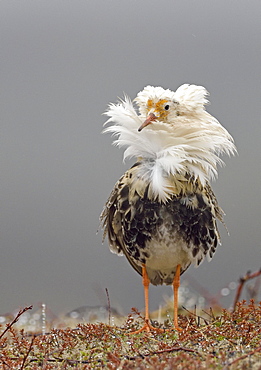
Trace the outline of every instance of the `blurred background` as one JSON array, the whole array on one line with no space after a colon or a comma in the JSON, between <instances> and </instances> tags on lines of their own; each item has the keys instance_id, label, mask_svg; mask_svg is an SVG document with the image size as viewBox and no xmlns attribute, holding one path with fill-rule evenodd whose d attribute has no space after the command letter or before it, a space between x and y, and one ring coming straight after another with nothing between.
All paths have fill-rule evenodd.
<instances>
[{"instance_id":1,"label":"blurred background","mask_svg":"<svg viewBox=\"0 0 261 370\"><path fill-rule=\"evenodd\" d=\"M261 94L260 1L156 0L131 1L113 0L108 1L68 0L21 1L1 0L0 5L0 82L1 128L0 132L1 198L0 240L1 246L0 271L0 314L40 301L56 312L66 312L83 305L106 305L108 300L104 289L108 289L111 305L128 314L133 306L143 310L144 304L141 277L134 271L125 258L112 255L106 242L102 245L102 232L98 232L100 213L116 181L132 163L122 164L122 152L111 145L113 139L101 133L106 117L102 115L109 102L114 102L126 92L132 99L148 84L176 90L183 83L203 85L210 93L208 111L218 119L235 138L239 156L224 159L227 166L219 170L219 178L213 185L220 204L226 213L225 221L229 232L220 224L222 243L211 262L205 261L197 270L193 267L181 278L185 286L218 298L224 307L229 307L234 297L235 282L249 270L256 271L261 264L260 185L261 125L260 102ZM151 310L155 310L172 291L170 287L151 287Z\"/></svg>"}]
</instances>

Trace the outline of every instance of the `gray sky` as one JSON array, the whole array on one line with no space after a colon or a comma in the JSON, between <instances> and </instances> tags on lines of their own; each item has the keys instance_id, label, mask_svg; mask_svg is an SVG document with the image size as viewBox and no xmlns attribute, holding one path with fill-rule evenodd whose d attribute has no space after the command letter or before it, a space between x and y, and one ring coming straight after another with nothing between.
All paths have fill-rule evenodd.
<instances>
[{"instance_id":1,"label":"gray sky","mask_svg":"<svg viewBox=\"0 0 261 370\"><path fill-rule=\"evenodd\" d=\"M122 164L122 152L111 145L112 140L108 135L101 135L107 103L116 101L125 91L132 99L146 84L157 85L174 90L183 83L204 85L210 93L211 104L207 109L225 126L235 139L239 154L236 158L224 158L227 165L219 171L219 179L213 185L220 204L227 214L225 220L231 236L220 224L222 244L211 262L204 262L198 269L190 268L188 276L196 280L214 295L249 270L254 271L260 267L261 260L260 191L261 119L260 108L261 78L260 17L261 1L203 0L192 1L118 0L103 1L1 0L0 5L0 88L1 122L0 141L1 153L0 290L1 294L0 313L43 300L54 312L65 312L81 305L106 304L105 287L109 290L111 304L129 312L131 307L144 308L141 279L124 258L111 254L106 243L102 245L102 233L96 234L101 210L114 184L131 163ZM171 292L170 288L156 287L151 290L151 309L156 309L163 299L163 294Z\"/></svg>"}]
</instances>

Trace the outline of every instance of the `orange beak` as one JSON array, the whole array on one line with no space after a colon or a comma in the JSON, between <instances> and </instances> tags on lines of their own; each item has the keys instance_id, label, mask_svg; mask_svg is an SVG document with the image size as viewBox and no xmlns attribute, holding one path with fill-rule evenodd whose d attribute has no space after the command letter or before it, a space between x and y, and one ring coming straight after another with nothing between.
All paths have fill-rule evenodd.
<instances>
[{"instance_id":1,"label":"orange beak","mask_svg":"<svg viewBox=\"0 0 261 370\"><path fill-rule=\"evenodd\" d=\"M150 113L146 119L139 128L138 130L139 132L145 127L150 124L154 121L158 119L157 118L154 113Z\"/></svg>"}]
</instances>

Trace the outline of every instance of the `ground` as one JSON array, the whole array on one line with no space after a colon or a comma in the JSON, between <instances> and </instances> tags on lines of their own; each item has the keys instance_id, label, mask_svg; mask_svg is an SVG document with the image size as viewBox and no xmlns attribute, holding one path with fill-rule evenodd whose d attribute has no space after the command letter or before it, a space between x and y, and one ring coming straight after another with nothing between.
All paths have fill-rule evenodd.
<instances>
[{"instance_id":1,"label":"ground","mask_svg":"<svg viewBox=\"0 0 261 370\"><path fill-rule=\"evenodd\" d=\"M204 318L191 312L185 316L179 315L179 324L183 329L181 333L171 329L171 323L167 321L163 325L167 330L162 333L154 332L150 334L144 332L137 335L130 333L143 325L143 318L136 309L126 318L122 325L112 325L111 318L109 323L80 324L75 328L56 328L45 334L39 333L27 333L25 329L17 330L19 319L30 307L20 311L17 318L1 329L0 342L0 370L13 369L28 369L32 370L43 369L164 369L192 370L197 369L246 369L261 370L261 302L258 304L253 301L249 303L242 301L236 305L234 312L230 312L224 309L219 313L214 313L211 309L204 312Z\"/></svg>"}]
</instances>

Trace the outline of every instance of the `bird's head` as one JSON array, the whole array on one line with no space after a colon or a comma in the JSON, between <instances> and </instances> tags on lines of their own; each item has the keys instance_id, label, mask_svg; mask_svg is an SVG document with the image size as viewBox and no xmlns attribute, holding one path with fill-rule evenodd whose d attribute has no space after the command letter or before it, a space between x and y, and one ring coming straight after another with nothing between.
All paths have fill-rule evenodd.
<instances>
[{"instance_id":1,"label":"bird's head","mask_svg":"<svg viewBox=\"0 0 261 370\"><path fill-rule=\"evenodd\" d=\"M143 123L139 128L138 131L141 131L143 128L156 121L168 123L171 123L179 113L178 112L178 107L179 103L175 100L173 92L168 89L166 90L160 87L146 86L143 91L139 92L135 100L139 108L140 114L146 118Z\"/></svg>"},{"instance_id":2,"label":"bird's head","mask_svg":"<svg viewBox=\"0 0 261 370\"><path fill-rule=\"evenodd\" d=\"M206 98L207 92L205 88L201 86L198 86L185 84L181 86L174 92L168 89L164 89L160 87L147 86L140 92L138 94L135 100L138 106L141 117L145 117L145 119L137 131L139 131L156 121L164 123L168 125L174 125L177 121L177 117L182 116L185 118L191 118L197 116L204 111L204 105L208 102Z\"/></svg>"}]
</instances>

